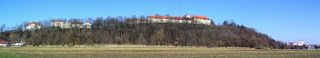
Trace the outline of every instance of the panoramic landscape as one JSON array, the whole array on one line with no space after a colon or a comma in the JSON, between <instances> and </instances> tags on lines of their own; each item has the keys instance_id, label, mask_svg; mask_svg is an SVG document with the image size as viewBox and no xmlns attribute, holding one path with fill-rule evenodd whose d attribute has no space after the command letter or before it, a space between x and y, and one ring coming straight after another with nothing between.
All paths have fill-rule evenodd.
<instances>
[{"instance_id":1,"label":"panoramic landscape","mask_svg":"<svg viewBox=\"0 0 320 58\"><path fill-rule=\"evenodd\" d=\"M0 24L0 58L320 58L320 38L318 37L319 29L317 22L320 16L320 7L316 6L320 1L300 1L296 0L290 1L222 1L200 0L202 1L184 1L180 0L170 1L168 0L154 1L143 0L139 1L120 1L114 0L96 1L80 1L76 0L72 1L64 1L60 0L54 1L42 1L38 0L26 1L16 1L2 0L0 3ZM272 5L268 3L274 3Z\"/></svg>"}]
</instances>

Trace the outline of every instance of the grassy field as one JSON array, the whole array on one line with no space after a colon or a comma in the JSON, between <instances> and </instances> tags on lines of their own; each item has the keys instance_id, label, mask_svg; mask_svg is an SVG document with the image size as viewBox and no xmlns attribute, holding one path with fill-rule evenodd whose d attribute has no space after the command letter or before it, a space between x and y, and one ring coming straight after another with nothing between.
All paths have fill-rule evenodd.
<instances>
[{"instance_id":1,"label":"grassy field","mask_svg":"<svg viewBox=\"0 0 320 58\"><path fill-rule=\"evenodd\" d=\"M26 47L13 47L9 48L5 47L0 47L0 58L120 58L172 58L216 58L214 57L221 58L319 58L320 56L320 50L279 50L275 49L265 50L259 50L248 48L236 48L232 47L224 48L216 48L194 47L184 47L162 46L153 46L131 45L105 45L103 46L92 46L88 47L84 46L71 47L53 46L46 46L34 47L30 46Z\"/></svg>"}]
</instances>

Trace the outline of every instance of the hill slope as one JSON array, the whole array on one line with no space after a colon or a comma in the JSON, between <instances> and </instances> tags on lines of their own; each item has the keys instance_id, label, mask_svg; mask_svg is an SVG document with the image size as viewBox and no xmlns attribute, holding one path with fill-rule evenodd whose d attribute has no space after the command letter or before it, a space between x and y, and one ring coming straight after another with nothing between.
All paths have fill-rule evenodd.
<instances>
[{"instance_id":1,"label":"hill slope","mask_svg":"<svg viewBox=\"0 0 320 58\"><path fill-rule=\"evenodd\" d=\"M1 40L12 41L17 41L22 40L30 44L35 46L44 45L66 45L70 46L77 45L82 45L105 44L133 44L154 45L162 45L185 46L194 46L217 47L240 47L263 48L284 48L287 46L280 42L276 41L267 35L258 32L251 28L247 28L243 26L238 25L233 22L229 23L225 21L222 25L206 25L196 24L174 23L148 23L132 24L126 23L116 19L104 20L96 18L98 19L94 21L91 29L81 29L77 28L65 29L53 27L49 25L44 26L41 30L29 31L24 31L20 29L13 31L1 32ZM46 23L41 23L44 24Z\"/></svg>"}]
</instances>

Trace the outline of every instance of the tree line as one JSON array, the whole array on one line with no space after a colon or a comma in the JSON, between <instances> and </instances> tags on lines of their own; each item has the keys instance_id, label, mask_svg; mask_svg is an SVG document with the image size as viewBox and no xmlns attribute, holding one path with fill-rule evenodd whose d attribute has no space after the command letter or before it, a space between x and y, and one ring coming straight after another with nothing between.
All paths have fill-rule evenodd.
<instances>
[{"instance_id":1,"label":"tree line","mask_svg":"<svg viewBox=\"0 0 320 58\"><path fill-rule=\"evenodd\" d=\"M176 46L194 46L217 47L239 47L262 48L270 48L274 49L287 48L286 44L279 41L274 40L269 36L265 34L256 31L252 28L248 28L242 25L239 25L233 22L225 21L220 25L215 25L214 23L211 25L194 24L180 23L140 23L138 24L134 23L130 23L125 20L146 19L146 16L135 17L137 16L128 17L124 17L120 16L118 17L106 17L108 18L99 17L94 19L90 18L84 19L80 19L74 18L69 20L63 19L52 19L48 20L40 21L42 28L39 30L30 31L28 30L24 30L24 26L26 26L27 22L22 23L13 30L2 31L4 27L0 28L1 33L0 36L0 40L4 40L10 42L23 40L27 44L35 46L46 45L60 45L67 46L84 45L107 44L138 44L145 45ZM91 28L73 28L67 29L56 27L51 27L51 20L77 21L87 21L92 24Z\"/></svg>"}]
</instances>

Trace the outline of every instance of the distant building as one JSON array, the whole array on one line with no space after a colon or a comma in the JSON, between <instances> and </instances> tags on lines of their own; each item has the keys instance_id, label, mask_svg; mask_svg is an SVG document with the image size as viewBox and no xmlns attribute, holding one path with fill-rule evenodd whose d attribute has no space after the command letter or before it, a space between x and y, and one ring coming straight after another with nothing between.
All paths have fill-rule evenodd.
<instances>
[{"instance_id":1,"label":"distant building","mask_svg":"<svg viewBox=\"0 0 320 58\"><path fill-rule=\"evenodd\" d=\"M305 41L300 41L300 40L297 42L287 43L287 45L292 46L296 46L294 45L299 46L308 45L303 42Z\"/></svg>"},{"instance_id":2,"label":"distant building","mask_svg":"<svg viewBox=\"0 0 320 58\"><path fill-rule=\"evenodd\" d=\"M28 23L28 25L26 26L26 30L37 30L41 29L41 24L39 23L32 22Z\"/></svg>"},{"instance_id":3,"label":"distant building","mask_svg":"<svg viewBox=\"0 0 320 58\"><path fill-rule=\"evenodd\" d=\"M22 40L19 42L17 42L17 41L11 44L11 46L18 47L25 45L24 44Z\"/></svg>"},{"instance_id":4,"label":"distant building","mask_svg":"<svg viewBox=\"0 0 320 58\"><path fill-rule=\"evenodd\" d=\"M188 13L187 15L186 13L185 18L191 18L191 17Z\"/></svg>"},{"instance_id":5,"label":"distant building","mask_svg":"<svg viewBox=\"0 0 320 58\"><path fill-rule=\"evenodd\" d=\"M212 21L213 20L211 20L205 16L192 15L194 16L192 17L188 14L187 13L184 17L180 17L176 16L175 17L165 16L151 15L148 17L147 22L150 23L183 23L196 24L200 24L211 25ZM137 23L139 23L142 21L137 21Z\"/></svg>"},{"instance_id":6,"label":"distant building","mask_svg":"<svg viewBox=\"0 0 320 58\"><path fill-rule=\"evenodd\" d=\"M64 23L63 24L62 28L71 28L71 23L68 21L67 21Z\"/></svg>"},{"instance_id":7,"label":"distant building","mask_svg":"<svg viewBox=\"0 0 320 58\"><path fill-rule=\"evenodd\" d=\"M196 24L200 24L211 25L211 20L205 16L203 16L193 15L193 19Z\"/></svg>"},{"instance_id":8,"label":"distant building","mask_svg":"<svg viewBox=\"0 0 320 58\"><path fill-rule=\"evenodd\" d=\"M84 24L81 22L72 22L71 25L72 23L72 28L83 28Z\"/></svg>"},{"instance_id":9,"label":"distant building","mask_svg":"<svg viewBox=\"0 0 320 58\"><path fill-rule=\"evenodd\" d=\"M304 41L302 41L298 40L300 41L296 42L287 43L289 49L305 49L305 50L312 47L308 47L308 44L304 43Z\"/></svg>"},{"instance_id":10,"label":"distant building","mask_svg":"<svg viewBox=\"0 0 320 58\"><path fill-rule=\"evenodd\" d=\"M85 28L91 28L91 24L88 22L87 21L84 25Z\"/></svg>"},{"instance_id":11,"label":"distant building","mask_svg":"<svg viewBox=\"0 0 320 58\"><path fill-rule=\"evenodd\" d=\"M67 28L85 28L83 27L87 28L91 28L91 24L88 22L84 24L81 22L70 22L72 23L68 22L69 21L64 22L61 20L52 20L51 26L54 27Z\"/></svg>"},{"instance_id":12,"label":"distant building","mask_svg":"<svg viewBox=\"0 0 320 58\"><path fill-rule=\"evenodd\" d=\"M61 20L52 20L51 26L54 27L58 27L63 28L64 26L64 22Z\"/></svg>"},{"instance_id":13,"label":"distant building","mask_svg":"<svg viewBox=\"0 0 320 58\"><path fill-rule=\"evenodd\" d=\"M8 43L5 41L0 41L0 48L1 46L4 47L8 46Z\"/></svg>"}]
</instances>

